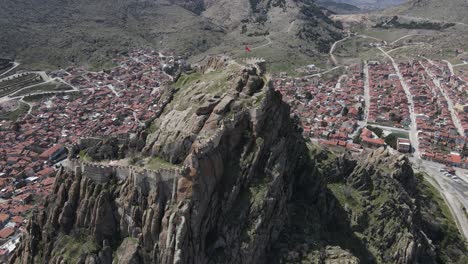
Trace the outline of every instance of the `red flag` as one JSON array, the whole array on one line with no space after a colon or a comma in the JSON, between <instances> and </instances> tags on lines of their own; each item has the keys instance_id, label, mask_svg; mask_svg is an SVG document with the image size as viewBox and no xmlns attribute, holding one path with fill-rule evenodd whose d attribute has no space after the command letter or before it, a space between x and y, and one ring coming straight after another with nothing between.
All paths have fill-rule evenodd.
<instances>
[{"instance_id":1,"label":"red flag","mask_svg":"<svg viewBox=\"0 0 468 264\"><path fill-rule=\"evenodd\" d=\"M251 52L251 49L247 46L245 46L246 53L247 52Z\"/></svg>"}]
</instances>

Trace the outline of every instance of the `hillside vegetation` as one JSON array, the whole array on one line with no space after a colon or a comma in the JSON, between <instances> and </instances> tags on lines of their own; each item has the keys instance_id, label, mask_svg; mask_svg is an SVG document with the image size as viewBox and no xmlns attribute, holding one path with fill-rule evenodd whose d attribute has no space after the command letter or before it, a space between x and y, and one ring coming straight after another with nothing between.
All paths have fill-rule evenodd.
<instances>
[{"instance_id":1,"label":"hillside vegetation","mask_svg":"<svg viewBox=\"0 0 468 264\"><path fill-rule=\"evenodd\" d=\"M464 0L412 0L394 9L391 9L390 12L396 12L400 14L429 19L445 21L450 22L457 22L468 23L468 16L466 15L468 11L468 1Z\"/></svg>"},{"instance_id":2,"label":"hillside vegetation","mask_svg":"<svg viewBox=\"0 0 468 264\"><path fill-rule=\"evenodd\" d=\"M259 0L255 1L241 0L232 1L188 0L161 1L143 0L99 0L95 1L87 0L68 1L54 0L43 0L39 6L35 0L4 0L0 12L0 57L15 59L31 68L38 69L55 69L73 64L90 66L96 69L108 67L110 59L135 47L148 47L159 50L171 50L181 55L189 56L200 54L200 57L211 54L228 53L237 57L244 54L246 45L254 47L263 46L254 51L266 51L261 55L278 63L288 57L290 52L298 53L299 59L308 60L322 56L327 52L333 42L341 37L340 29L309 0Z\"/></svg>"}]
</instances>

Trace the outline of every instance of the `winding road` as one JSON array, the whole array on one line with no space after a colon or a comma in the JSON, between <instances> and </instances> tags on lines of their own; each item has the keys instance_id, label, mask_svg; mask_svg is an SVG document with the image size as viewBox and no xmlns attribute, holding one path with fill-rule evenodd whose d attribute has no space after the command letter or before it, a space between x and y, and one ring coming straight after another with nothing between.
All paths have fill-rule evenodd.
<instances>
[{"instance_id":1,"label":"winding road","mask_svg":"<svg viewBox=\"0 0 468 264\"><path fill-rule=\"evenodd\" d=\"M454 73L454 69L452 64L447 60L441 60L446 63L450 71L451 75L452 76L456 75Z\"/></svg>"},{"instance_id":2,"label":"winding road","mask_svg":"<svg viewBox=\"0 0 468 264\"><path fill-rule=\"evenodd\" d=\"M441 194L449 208L462 235L468 240L468 218L462 208L468 208L468 183L463 180L455 180L453 176L449 177L444 175L441 171L445 166L441 164L429 161L423 160L421 162L421 166L428 175L426 178ZM458 170L456 175L460 178L463 178L462 173L466 173L466 170Z\"/></svg>"},{"instance_id":3,"label":"winding road","mask_svg":"<svg viewBox=\"0 0 468 264\"><path fill-rule=\"evenodd\" d=\"M269 36L265 36L265 38L267 41L267 43L265 44L263 44L259 46L253 48L250 50L254 50L268 46L272 44L272 41Z\"/></svg>"},{"instance_id":4,"label":"winding road","mask_svg":"<svg viewBox=\"0 0 468 264\"><path fill-rule=\"evenodd\" d=\"M414 36L425 35L423 34L410 34L406 35L402 37L401 37L398 39L390 43L390 45L393 45L401 40L402 40L409 37Z\"/></svg>"},{"instance_id":5,"label":"winding road","mask_svg":"<svg viewBox=\"0 0 468 264\"><path fill-rule=\"evenodd\" d=\"M306 78L315 77L322 76L322 75L330 72L340 68L344 66L337 66L335 67L330 69L322 72L310 75L304 76Z\"/></svg>"},{"instance_id":6,"label":"winding road","mask_svg":"<svg viewBox=\"0 0 468 264\"><path fill-rule=\"evenodd\" d=\"M5 72L1 74L0 73L0 77L5 75L13 70L20 65L19 63L15 62L14 61L13 65L14 66Z\"/></svg>"},{"instance_id":7,"label":"winding road","mask_svg":"<svg viewBox=\"0 0 468 264\"><path fill-rule=\"evenodd\" d=\"M351 38L351 35L348 34L348 36L344 38L333 43L330 49L329 53L330 59L331 57L332 62L334 65L338 64L338 63L334 55L333 54L334 50L336 49L336 45L347 40L347 39Z\"/></svg>"},{"instance_id":8,"label":"winding road","mask_svg":"<svg viewBox=\"0 0 468 264\"><path fill-rule=\"evenodd\" d=\"M386 45L387 45L387 42L381 39L365 35L360 34L352 36L349 33L348 36L344 38L333 43L330 49L329 54L333 64L336 65L338 64L337 60L333 53L334 53L335 49L336 49L336 45L353 37L358 37L363 38L376 40L382 42Z\"/></svg>"}]
</instances>

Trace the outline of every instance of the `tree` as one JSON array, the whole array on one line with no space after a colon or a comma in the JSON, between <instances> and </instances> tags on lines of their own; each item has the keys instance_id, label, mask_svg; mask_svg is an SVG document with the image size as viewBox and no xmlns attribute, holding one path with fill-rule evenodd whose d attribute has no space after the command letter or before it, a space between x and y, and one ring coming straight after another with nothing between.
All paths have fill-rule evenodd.
<instances>
[{"instance_id":1,"label":"tree","mask_svg":"<svg viewBox=\"0 0 468 264\"><path fill-rule=\"evenodd\" d=\"M346 106L343 108L342 115L343 116L347 116L348 112L349 114L349 110Z\"/></svg>"},{"instance_id":2,"label":"tree","mask_svg":"<svg viewBox=\"0 0 468 264\"><path fill-rule=\"evenodd\" d=\"M383 134L383 130L377 127L367 126L366 128L370 130L376 134L379 138L382 138Z\"/></svg>"},{"instance_id":3,"label":"tree","mask_svg":"<svg viewBox=\"0 0 468 264\"><path fill-rule=\"evenodd\" d=\"M362 120L364 117L364 111L362 107L359 107L358 110L358 115L360 120Z\"/></svg>"},{"instance_id":4,"label":"tree","mask_svg":"<svg viewBox=\"0 0 468 264\"><path fill-rule=\"evenodd\" d=\"M386 138L385 136L385 143L395 149L397 149L397 142L398 138L397 136L393 134L389 134Z\"/></svg>"},{"instance_id":5,"label":"tree","mask_svg":"<svg viewBox=\"0 0 468 264\"><path fill-rule=\"evenodd\" d=\"M356 144L360 144L362 143L362 139L361 139L360 135L362 131L362 129L360 129L357 134L353 139L353 143Z\"/></svg>"}]
</instances>

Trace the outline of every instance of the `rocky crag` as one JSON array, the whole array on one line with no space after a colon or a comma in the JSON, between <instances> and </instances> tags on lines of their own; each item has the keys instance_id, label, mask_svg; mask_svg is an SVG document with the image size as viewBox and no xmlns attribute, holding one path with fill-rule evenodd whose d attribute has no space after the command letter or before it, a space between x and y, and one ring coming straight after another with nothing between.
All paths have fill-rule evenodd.
<instances>
[{"instance_id":1,"label":"rocky crag","mask_svg":"<svg viewBox=\"0 0 468 264\"><path fill-rule=\"evenodd\" d=\"M406 159L396 159L383 150L370 154L368 159L358 163L346 155L337 157L325 151L319 151L307 145L301 135L301 130L280 95L271 88L262 64L240 64L225 57L210 58L196 73L188 75L182 74L172 88L174 92L158 118L148 125L144 146L139 157L157 159L161 168L170 164L174 169L148 173L123 172L117 168L106 170L106 178L96 175L96 166L85 167L76 163L58 172L53 194L45 201L45 210L34 213L20 247L11 260L12 263L292 263L414 263L431 263L437 260L438 252L423 228L414 175ZM348 194L345 186L351 186Z\"/></svg>"},{"instance_id":2,"label":"rocky crag","mask_svg":"<svg viewBox=\"0 0 468 264\"><path fill-rule=\"evenodd\" d=\"M259 74L256 66L243 66L225 61L227 70L199 75L199 80L188 80L193 76L182 76L180 82L186 82L185 86L181 87L161 117L153 122L154 131L149 134L144 152L151 156L156 156L185 168L175 178L174 185L156 178L137 178L132 175L124 180L110 177L107 181L98 183L82 173L61 172L57 177L53 195L48 199L45 211L35 214L28 228L29 233L13 262L22 263L110 263L114 260L118 263L258 263L263 257L267 247L275 240L281 229L286 213L286 204L292 194L295 178L306 171L307 151L298 128L290 118L289 107L282 103L280 96L269 87L267 78ZM187 100L194 102L184 106Z\"/></svg>"},{"instance_id":3,"label":"rocky crag","mask_svg":"<svg viewBox=\"0 0 468 264\"><path fill-rule=\"evenodd\" d=\"M388 150L381 148L367 154L363 157L353 158L346 154L338 155L315 147L310 150L316 165L311 175L301 180L293 195L288 214L288 222L270 254L281 263L463 263L467 261L465 242L458 231L449 213L443 212L446 208L442 199L423 178L420 174L415 176L410 163L406 157L392 155ZM327 190L322 193L320 200L315 200L309 191L309 184L314 185L315 174L327 178Z\"/></svg>"}]
</instances>

